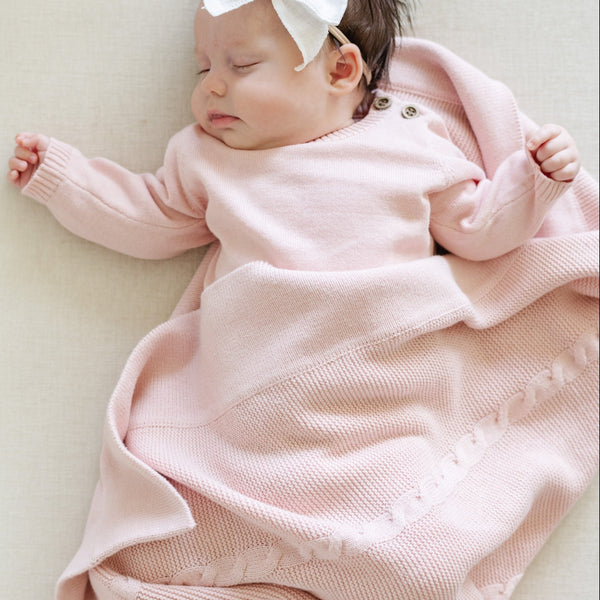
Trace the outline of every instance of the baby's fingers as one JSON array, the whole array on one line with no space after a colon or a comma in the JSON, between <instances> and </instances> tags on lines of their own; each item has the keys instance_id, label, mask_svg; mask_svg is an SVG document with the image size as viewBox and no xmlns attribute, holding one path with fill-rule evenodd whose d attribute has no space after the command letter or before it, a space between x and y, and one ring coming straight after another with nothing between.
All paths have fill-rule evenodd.
<instances>
[{"instance_id":1,"label":"baby's fingers","mask_svg":"<svg viewBox=\"0 0 600 600\"><path fill-rule=\"evenodd\" d=\"M567 148L551 156L547 159L540 163L540 167L543 173L556 181L570 181L574 179L580 168L578 156L573 152L571 148Z\"/></svg>"},{"instance_id":2,"label":"baby's fingers","mask_svg":"<svg viewBox=\"0 0 600 600\"><path fill-rule=\"evenodd\" d=\"M14 156L19 159L27 162L32 165L38 162L38 155L36 152L32 151L27 148L21 146L17 146L14 151Z\"/></svg>"},{"instance_id":3,"label":"baby's fingers","mask_svg":"<svg viewBox=\"0 0 600 600\"><path fill-rule=\"evenodd\" d=\"M30 179L34 169L34 165L24 159L13 156L8 160L8 180L16 185L20 187L24 187Z\"/></svg>"},{"instance_id":4,"label":"baby's fingers","mask_svg":"<svg viewBox=\"0 0 600 600\"><path fill-rule=\"evenodd\" d=\"M9 160L9 166L8 179L17 186L24 187L31 178L37 167L44 161L46 153L50 144L50 138L42 134L26 132L21 132L15 137L16 145L13 156Z\"/></svg>"},{"instance_id":5,"label":"baby's fingers","mask_svg":"<svg viewBox=\"0 0 600 600\"><path fill-rule=\"evenodd\" d=\"M562 127L552 124L548 124L539 128L531 135L527 141L527 147L534 155L544 144L557 137L564 131Z\"/></svg>"},{"instance_id":6,"label":"baby's fingers","mask_svg":"<svg viewBox=\"0 0 600 600\"><path fill-rule=\"evenodd\" d=\"M574 140L565 129L557 125L545 125L533 133L527 143L529 149L544 174L557 181L570 181L575 177L580 168L579 153Z\"/></svg>"},{"instance_id":7,"label":"baby's fingers","mask_svg":"<svg viewBox=\"0 0 600 600\"><path fill-rule=\"evenodd\" d=\"M540 146L534 154L536 161L540 164L553 157L561 155L564 159L574 160L576 157L576 146L568 133L563 130L557 135L551 138ZM565 151L567 155L562 155Z\"/></svg>"},{"instance_id":8,"label":"baby's fingers","mask_svg":"<svg viewBox=\"0 0 600 600\"><path fill-rule=\"evenodd\" d=\"M42 134L26 132L21 132L16 136L15 140L18 146L33 151L44 152L48 149L49 143L49 138Z\"/></svg>"},{"instance_id":9,"label":"baby's fingers","mask_svg":"<svg viewBox=\"0 0 600 600\"><path fill-rule=\"evenodd\" d=\"M12 172L16 171L17 173L21 173L27 170L30 165L27 161L14 156L9 159L8 163L9 169Z\"/></svg>"}]
</instances>

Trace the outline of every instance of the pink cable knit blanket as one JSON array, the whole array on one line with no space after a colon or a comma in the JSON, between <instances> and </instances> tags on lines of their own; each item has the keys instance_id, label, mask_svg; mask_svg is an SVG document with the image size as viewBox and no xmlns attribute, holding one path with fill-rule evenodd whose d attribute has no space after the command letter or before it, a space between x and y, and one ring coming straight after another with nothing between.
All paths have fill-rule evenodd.
<instances>
[{"instance_id":1,"label":"pink cable knit blanket","mask_svg":"<svg viewBox=\"0 0 600 600\"><path fill-rule=\"evenodd\" d=\"M596 185L584 172L550 214L537 237L513 252L479 264L448 255L380 269L337 273L285 271L259 262L246 265L202 291L202 265L171 319L144 338L128 361L108 408L100 478L82 546L58 584L58 599L183 599L462 600L508 598L534 555L586 486L597 468L597 353L598 194ZM438 45L407 39L395 60L389 92L427 103L447 117L449 131L467 155L492 173L502 158L523 144L523 131L532 125L519 114L509 91Z\"/></svg>"}]
</instances>

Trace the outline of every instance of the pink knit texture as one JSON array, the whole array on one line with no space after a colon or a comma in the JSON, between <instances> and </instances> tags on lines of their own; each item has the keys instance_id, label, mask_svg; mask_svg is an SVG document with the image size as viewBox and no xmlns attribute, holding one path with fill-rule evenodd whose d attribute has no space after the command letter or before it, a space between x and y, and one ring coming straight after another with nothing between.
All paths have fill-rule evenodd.
<instances>
[{"instance_id":1,"label":"pink knit texture","mask_svg":"<svg viewBox=\"0 0 600 600\"><path fill-rule=\"evenodd\" d=\"M82 545L57 586L58 600L309 600L469 600L509 598L533 556L585 488L597 468L598 250L598 190L585 172L566 190L550 185L542 196L554 204L534 239L494 259L475 262L451 254L351 270L285 269L266 260L253 260L227 270L214 281L222 249L214 242L170 320L144 337L130 357L108 407L99 481ZM436 44L405 39L393 66L389 92L400 102L416 103L441 114L452 141L491 178L523 144L523 133L533 125L519 113L509 91ZM211 240L201 182L197 204L170 206L158 203L136 217L136 206L109 207L129 179L118 180L107 201L93 194L94 183L68 171L74 155L58 142L51 159L27 191L46 204L67 227L105 244L118 238L123 251L168 255ZM83 225L73 215L95 210L98 218ZM154 184L148 180L132 184L131 195ZM136 218L136 233L127 236L126 223ZM158 175L163 181L174 175L166 168ZM335 220L321 224L335 231Z\"/></svg>"}]
</instances>

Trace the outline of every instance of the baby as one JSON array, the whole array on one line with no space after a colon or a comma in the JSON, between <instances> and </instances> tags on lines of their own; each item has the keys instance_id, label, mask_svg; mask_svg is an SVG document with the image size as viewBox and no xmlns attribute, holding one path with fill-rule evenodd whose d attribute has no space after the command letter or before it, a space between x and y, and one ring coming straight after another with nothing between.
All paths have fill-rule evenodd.
<instances>
[{"instance_id":1,"label":"baby","mask_svg":"<svg viewBox=\"0 0 600 600\"><path fill-rule=\"evenodd\" d=\"M547 124L531 134L523 151L508 158L490 180L451 143L442 120L424 107L406 107L376 90L385 80L395 37L410 20L409 3L350 1L339 28L329 26L329 34L311 54L306 43L288 21L285 26L270 0L254 0L231 11L226 2L207 2L198 9L194 25L199 79L190 103L197 123L176 135L168 146L164 167L154 176L132 174L105 160L86 161L77 151L40 133L20 133L9 166L9 180L49 207L63 224L82 236L122 252L148 258L167 257L218 239L221 245L206 284L253 260L266 261L280 268L322 270L370 268L424 257L433 253L433 239L453 253L472 260L493 258L517 247L536 232L549 208L579 170L579 155L571 136L561 127Z\"/></svg>"}]
</instances>

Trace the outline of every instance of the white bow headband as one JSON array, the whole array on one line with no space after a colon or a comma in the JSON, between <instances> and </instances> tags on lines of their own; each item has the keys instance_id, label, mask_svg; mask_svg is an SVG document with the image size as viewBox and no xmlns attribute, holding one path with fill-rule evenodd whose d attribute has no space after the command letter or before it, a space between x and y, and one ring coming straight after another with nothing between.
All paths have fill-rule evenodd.
<instances>
[{"instance_id":1,"label":"white bow headband","mask_svg":"<svg viewBox=\"0 0 600 600\"><path fill-rule=\"evenodd\" d=\"M341 20L347 8L347 0L272 0L273 6L281 21L297 45L303 57L303 63L296 68L300 70L313 60L320 50L329 32L341 43L348 43L348 39L335 27ZM213 16L218 16L247 4L254 0L204 0L203 4L205 9ZM370 73L363 61L367 83L370 79Z\"/></svg>"}]
</instances>

